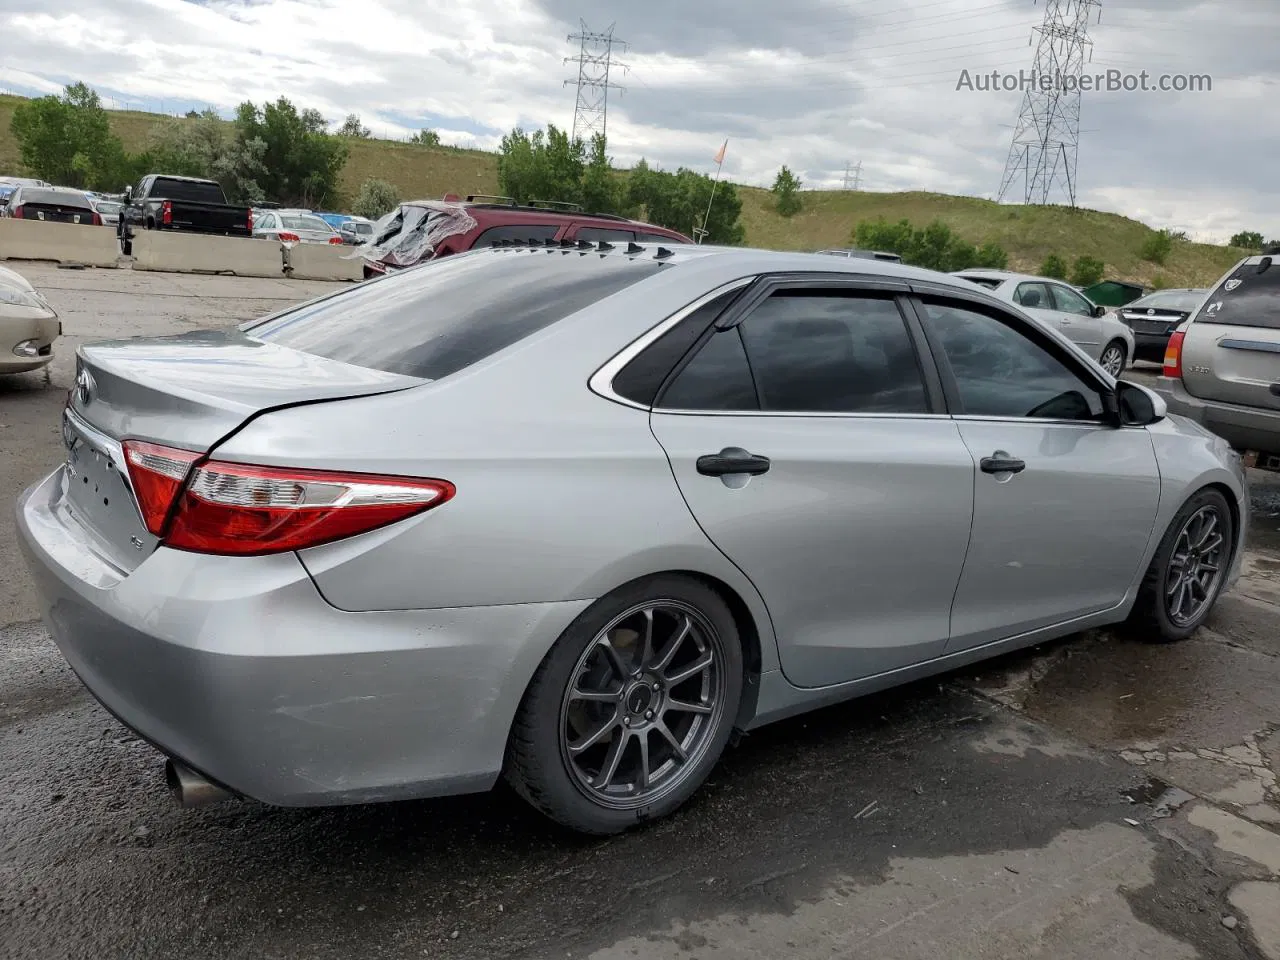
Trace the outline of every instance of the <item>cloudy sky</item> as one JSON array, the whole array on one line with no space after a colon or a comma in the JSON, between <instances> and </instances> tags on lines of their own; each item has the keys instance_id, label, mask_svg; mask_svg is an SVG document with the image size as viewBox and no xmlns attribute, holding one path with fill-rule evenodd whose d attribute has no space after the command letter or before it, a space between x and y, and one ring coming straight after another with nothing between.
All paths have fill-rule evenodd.
<instances>
[{"instance_id":1,"label":"cloudy sky","mask_svg":"<svg viewBox=\"0 0 1280 960\"><path fill-rule=\"evenodd\" d=\"M724 173L739 182L766 184L785 162L810 186L840 187L847 163L861 162L862 188L879 191L919 189L984 196L997 192L1022 94L956 89L962 73L1015 73L1032 65L1034 32L1046 5L1026 0L326 0L0 0L4 36L0 88L24 94L51 92L79 79L97 88L107 104L172 112L210 105L228 114L237 102L286 96L337 121L354 111L379 135L402 137L424 125L439 130L446 142L489 148L512 126L572 125L574 101L571 32L614 28L619 63L608 113L610 152L624 166L641 157L666 168L687 165L710 172L721 141L730 138ZM1078 200L1086 206L1115 211L1217 242L1242 227L1280 238L1280 177L1274 175L1280 129L1280 0L1105 0L1090 24L1093 72L1212 75L1211 92L1093 92L1083 95Z\"/></svg>"}]
</instances>

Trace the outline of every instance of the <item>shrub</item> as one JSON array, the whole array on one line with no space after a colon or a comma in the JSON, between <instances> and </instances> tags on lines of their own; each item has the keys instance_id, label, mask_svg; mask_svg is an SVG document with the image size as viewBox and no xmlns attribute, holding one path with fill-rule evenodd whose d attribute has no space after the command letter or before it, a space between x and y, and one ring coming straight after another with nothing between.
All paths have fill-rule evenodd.
<instances>
[{"instance_id":1,"label":"shrub","mask_svg":"<svg viewBox=\"0 0 1280 960\"><path fill-rule=\"evenodd\" d=\"M1066 280L1068 276L1068 270L1067 265L1063 258L1056 254L1049 254L1041 264L1038 273L1043 276L1062 280Z\"/></svg>"}]
</instances>

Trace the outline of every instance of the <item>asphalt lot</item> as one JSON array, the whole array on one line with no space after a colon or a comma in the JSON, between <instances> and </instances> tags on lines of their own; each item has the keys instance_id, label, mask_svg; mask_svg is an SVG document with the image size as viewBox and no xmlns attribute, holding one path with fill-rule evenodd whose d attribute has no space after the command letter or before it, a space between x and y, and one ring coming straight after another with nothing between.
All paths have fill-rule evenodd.
<instances>
[{"instance_id":1,"label":"asphalt lot","mask_svg":"<svg viewBox=\"0 0 1280 960\"><path fill-rule=\"evenodd\" d=\"M732 748L701 795L673 818L617 839L583 840L550 827L501 788L491 796L315 811L233 804L193 811L175 809L161 788L158 757L101 710L71 675L37 621L32 590L9 533L0 540L0 957L447 958L826 958L1234 958L1280 956L1280 480L1255 472L1247 575L1195 638L1174 646L1150 646L1099 631L766 728ZM15 495L61 459L57 415L71 380L71 346L83 339L231 324L325 290L331 285L18 266L59 308L67 335L47 386L39 373L0 382L0 506L6 531Z\"/></svg>"}]
</instances>

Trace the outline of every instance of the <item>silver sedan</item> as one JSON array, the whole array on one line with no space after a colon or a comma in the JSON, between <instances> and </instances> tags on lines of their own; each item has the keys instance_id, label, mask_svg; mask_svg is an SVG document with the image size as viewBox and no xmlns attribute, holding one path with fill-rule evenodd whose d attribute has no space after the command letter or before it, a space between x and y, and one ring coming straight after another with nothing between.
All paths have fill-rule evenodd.
<instances>
[{"instance_id":1,"label":"silver sedan","mask_svg":"<svg viewBox=\"0 0 1280 960\"><path fill-rule=\"evenodd\" d=\"M1119 622L1152 641L1188 637L1237 574L1249 503L1242 464L1220 439L1166 410L1145 387L1113 380L1071 342L965 280L888 262L753 250L584 243L542 248L483 249L370 282L227 331L83 345L62 426L67 462L20 498L18 534L44 599L47 626L72 667L110 711L168 755L171 787L186 804L235 794L282 806L335 804L482 791L504 776L539 810L574 829L605 835L675 810L702 784L734 732L1084 629Z\"/></svg>"}]
</instances>

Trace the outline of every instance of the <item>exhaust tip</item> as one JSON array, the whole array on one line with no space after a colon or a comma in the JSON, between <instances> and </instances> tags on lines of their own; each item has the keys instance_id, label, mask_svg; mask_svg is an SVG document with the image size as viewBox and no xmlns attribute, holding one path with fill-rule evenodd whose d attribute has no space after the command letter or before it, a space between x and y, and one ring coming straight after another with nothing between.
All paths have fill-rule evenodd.
<instances>
[{"instance_id":1,"label":"exhaust tip","mask_svg":"<svg viewBox=\"0 0 1280 960\"><path fill-rule=\"evenodd\" d=\"M184 808L196 807L229 799L233 796L229 791L212 783L199 774L182 764L170 759L165 762L164 773L167 787L177 803Z\"/></svg>"}]
</instances>

